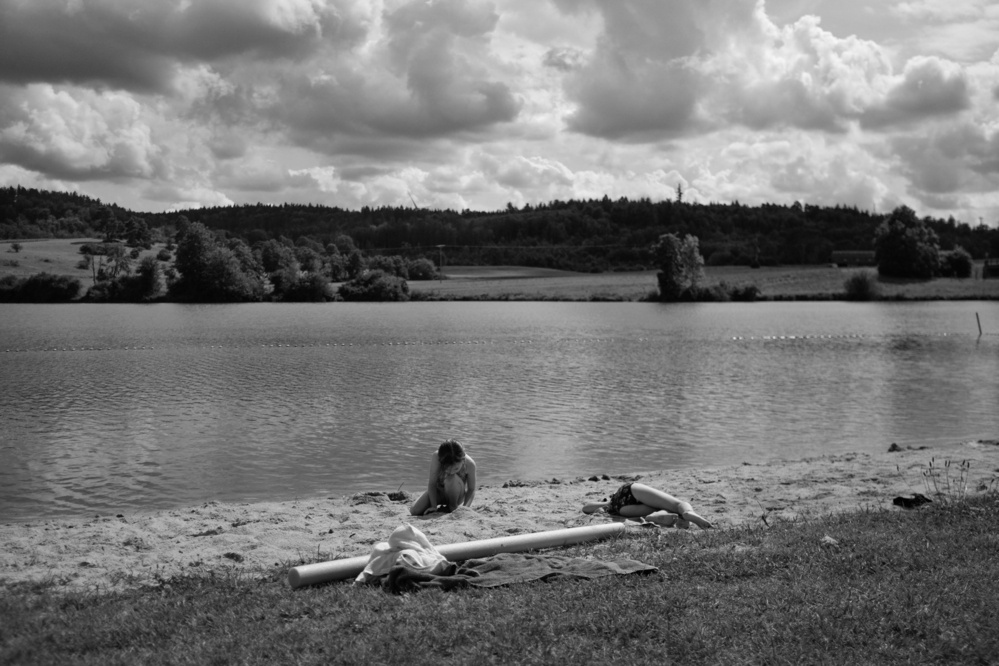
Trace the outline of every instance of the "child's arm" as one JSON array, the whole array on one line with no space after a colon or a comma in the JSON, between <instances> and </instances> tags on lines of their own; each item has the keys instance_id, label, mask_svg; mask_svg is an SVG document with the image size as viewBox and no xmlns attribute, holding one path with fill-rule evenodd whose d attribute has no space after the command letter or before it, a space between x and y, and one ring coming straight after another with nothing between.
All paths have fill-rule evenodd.
<instances>
[{"instance_id":1,"label":"child's arm","mask_svg":"<svg viewBox=\"0 0 999 666\"><path fill-rule=\"evenodd\" d=\"M476 465L474 461L471 457L466 455L465 462L465 469L467 474L466 483L466 491L465 498L463 503L465 507L471 506L475 495L477 485L476 478Z\"/></svg>"},{"instance_id":2,"label":"child's arm","mask_svg":"<svg viewBox=\"0 0 999 666\"><path fill-rule=\"evenodd\" d=\"M440 503L440 499L438 495L437 482L440 472L440 462L436 453L433 453L430 468L427 493L429 500L429 504L428 511L435 511Z\"/></svg>"}]
</instances>

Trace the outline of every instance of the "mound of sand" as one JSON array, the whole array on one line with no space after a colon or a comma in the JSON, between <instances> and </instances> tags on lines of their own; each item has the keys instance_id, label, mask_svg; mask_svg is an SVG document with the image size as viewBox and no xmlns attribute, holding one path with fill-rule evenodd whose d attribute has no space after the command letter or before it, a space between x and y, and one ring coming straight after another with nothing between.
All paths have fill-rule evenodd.
<instances>
[{"instance_id":1,"label":"mound of sand","mask_svg":"<svg viewBox=\"0 0 999 666\"><path fill-rule=\"evenodd\" d=\"M875 454L849 454L794 461L778 461L707 469L654 471L626 476L597 475L585 479L514 482L479 488L474 505L449 514L413 518L407 510L414 497L374 490L359 495L277 503L225 504L214 502L180 510L98 517L88 520L57 520L0 526L0 584L51 579L69 589L111 590L156 583L191 572L242 570L252 573L310 562L365 555L404 521L412 523L437 545L586 525L611 520L606 515L583 515L582 504L609 496L624 480L640 480L693 503L694 509L720 529L756 522L819 516L858 509L897 511L892 498L919 492L933 497L934 485L923 474L931 464L940 472L935 489L946 490L948 475L951 495L958 495L965 481L968 495L996 486L999 475L999 440L981 440ZM697 528L670 531L670 538L687 539ZM969 461L968 473L962 476L961 461Z\"/></svg>"}]
</instances>

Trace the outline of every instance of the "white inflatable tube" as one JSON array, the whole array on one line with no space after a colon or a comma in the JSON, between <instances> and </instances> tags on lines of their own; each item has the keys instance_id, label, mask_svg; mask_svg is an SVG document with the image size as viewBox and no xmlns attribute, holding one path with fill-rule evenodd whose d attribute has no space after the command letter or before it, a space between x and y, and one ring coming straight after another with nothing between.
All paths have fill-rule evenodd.
<instances>
[{"instance_id":1,"label":"white inflatable tube","mask_svg":"<svg viewBox=\"0 0 999 666\"><path fill-rule=\"evenodd\" d=\"M595 525L500 537L482 540L438 546L437 550L447 559L453 562L490 556L500 553L519 552L544 548L561 547L604 538L625 532L624 523L608 523ZM288 576L289 585L293 588L356 577L364 568L370 556L365 555L343 559L294 567L290 569Z\"/></svg>"}]
</instances>

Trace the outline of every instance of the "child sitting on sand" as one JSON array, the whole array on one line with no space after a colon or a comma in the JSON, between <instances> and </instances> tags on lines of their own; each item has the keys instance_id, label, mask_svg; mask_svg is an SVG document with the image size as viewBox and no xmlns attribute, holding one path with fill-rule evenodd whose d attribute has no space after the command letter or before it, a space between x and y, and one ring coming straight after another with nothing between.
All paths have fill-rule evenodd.
<instances>
[{"instance_id":1,"label":"child sitting on sand","mask_svg":"<svg viewBox=\"0 0 999 666\"><path fill-rule=\"evenodd\" d=\"M694 512L691 505L664 492L641 483L633 482L622 485L609 499L584 505L583 512L590 514L605 510L608 514L628 518L642 518L650 522L669 527L675 526L686 530L691 522L704 529L712 528L712 524Z\"/></svg>"},{"instance_id":2,"label":"child sitting on sand","mask_svg":"<svg viewBox=\"0 0 999 666\"><path fill-rule=\"evenodd\" d=\"M448 512L453 511L459 506L471 506L476 490L476 465L473 459L467 455L462 444L454 439L448 439L441 444L437 452L432 457L427 491L421 495L411 509L411 515L418 516L441 511Z\"/></svg>"}]
</instances>

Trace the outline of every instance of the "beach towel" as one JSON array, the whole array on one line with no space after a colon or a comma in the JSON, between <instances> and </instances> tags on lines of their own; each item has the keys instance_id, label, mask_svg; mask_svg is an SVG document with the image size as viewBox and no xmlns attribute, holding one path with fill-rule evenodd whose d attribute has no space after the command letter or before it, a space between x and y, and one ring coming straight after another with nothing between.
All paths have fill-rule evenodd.
<instances>
[{"instance_id":1,"label":"beach towel","mask_svg":"<svg viewBox=\"0 0 999 666\"><path fill-rule=\"evenodd\" d=\"M388 574L393 567L402 567L415 573L435 574L445 571L449 564L444 556L439 553L422 532L408 523L404 523L395 529L386 542L380 542L375 545L365 567L355 580L356 583L365 583Z\"/></svg>"},{"instance_id":2,"label":"beach towel","mask_svg":"<svg viewBox=\"0 0 999 666\"><path fill-rule=\"evenodd\" d=\"M532 581L565 578L588 580L614 575L656 572L657 568L634 560L622 559L610 561L549 555L503 553L488 558L467 560L459 564L451 563L440 572L416 571L404 565L392 566L381 585L387 591L398 594L431 588L450 590L471 587L488 588Z\"/></svg>"}]
</instances>

